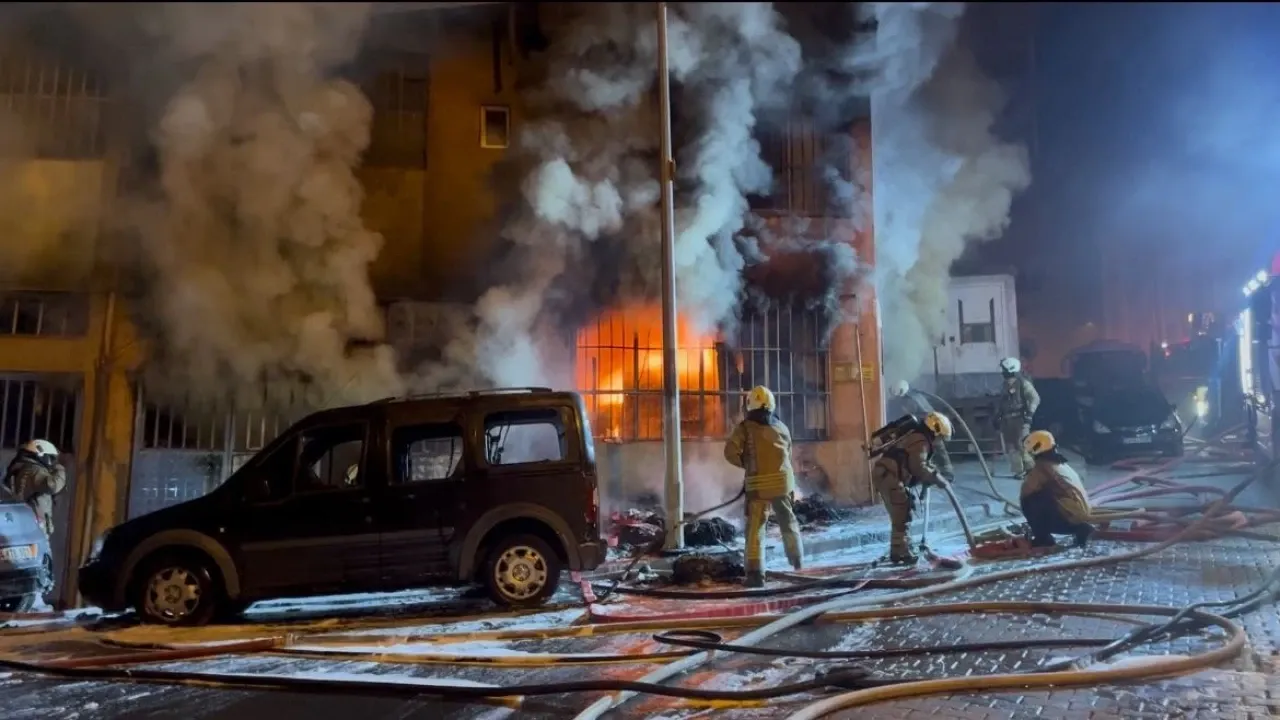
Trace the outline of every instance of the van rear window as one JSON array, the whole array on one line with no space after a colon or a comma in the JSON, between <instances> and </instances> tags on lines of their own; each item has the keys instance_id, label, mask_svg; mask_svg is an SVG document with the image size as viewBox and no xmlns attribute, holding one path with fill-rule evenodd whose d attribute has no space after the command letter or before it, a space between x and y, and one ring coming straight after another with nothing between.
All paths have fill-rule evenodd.
<instances>
[{"instance_id":1,"label":"van rear window","mask_svg":"<svg viewBox=\"0 0 1280 720\"><path fill-rule=\"evenodd\" d=\"M497 413L487 415L485 419L485 456L489 465L511 465L546 462L559 462L568 459L568 450L565 439L565 429L561 414L557 409L539 409L535 410Z\"/></svg>"}]
</instances>

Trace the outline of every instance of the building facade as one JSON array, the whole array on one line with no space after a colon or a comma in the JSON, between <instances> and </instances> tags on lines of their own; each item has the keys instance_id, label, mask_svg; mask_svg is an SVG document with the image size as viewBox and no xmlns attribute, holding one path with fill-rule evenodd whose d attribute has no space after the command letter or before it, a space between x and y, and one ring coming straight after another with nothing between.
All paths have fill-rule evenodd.
<instances>
[{"instance_id":1,"label":"building facade","mask_svg":"<svg viewBox=\"0 0 1280 720\"><path fill-rule=\"evenodd\" d=\"M91 232L73 237L75 252L67 253L66 208L98 217L111 205L120 164L104 119L111 94L83 70L48 61L7 60L0 77L0 101L41 131L36 157L24 162L17 175L32 199L20 228L26 248L61 247L59 282L13 280L0 298L0 460L7 460L27 438L47 437L69 456L69 486L57 502L56 566L63 603L76 598L75 571L96 536L117 522L207 493L292 420L246 413L196 419L150 402L138 376L148 352L129 320L128 306L100 269L98 236ZM494 165L503 158L522 119L513 71L520 61L511 30L498 20L490 31L455 39L447 54L390 53L365 87L375 111L372 141L359 175L367 193L362 214L386 242L371 271L375 291L394 315L407 306L453 301L466 290L455 285L490 256L492 223L499 204L488 183ZM741 399L754 383L771 386L798 442L797 459L807 484L862 503L872 499L863 445L868 431L881 425L880 346L875 297L850 286L842 299L842 319L828 338L814 313L784 306L748 313L732 337L681 335L680 368L687 485L697 486L707 473L724 473L721 444L741 412ZM616 483L622 467L654 467L661 485L661 335L657 306L606 308L576 332L573 377L593 416L604 484ZM777 192L755 208L765 218L806 217L823 236L845 238L865 265L875 262L870 226L855 227L851 208L838 208L820 198L819 136L798 120L784 132L760 140L777 176ZM870 129L865 122L850 128L854 175L869 186ZM414 324L393 316L389 323L392 345L403 342ZM690 510L696 510L697 491L688 493Z\"/></svg>"}]
</instances>

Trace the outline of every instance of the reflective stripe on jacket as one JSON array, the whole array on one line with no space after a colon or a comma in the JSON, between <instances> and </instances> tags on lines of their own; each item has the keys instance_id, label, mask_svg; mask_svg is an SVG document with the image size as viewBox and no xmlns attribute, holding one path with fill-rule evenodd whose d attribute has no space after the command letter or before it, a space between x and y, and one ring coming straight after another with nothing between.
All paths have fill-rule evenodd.
<instances>
[{"instance_id":1,"label":"reflective stripe on jacket","mask_svg":"<svg viewBox=\"0 0 1280 720\"><path fill-rule=\"evenodd\" d=\"M770 415L767 423L750 418L738 424L734 429L724 447L724 456L727 462L745 470L747 492L752 498L766 500L786 495L795 489L795 479L791 461L791 439L788 427L774 416Z\"/></svg>"}]
</instances>

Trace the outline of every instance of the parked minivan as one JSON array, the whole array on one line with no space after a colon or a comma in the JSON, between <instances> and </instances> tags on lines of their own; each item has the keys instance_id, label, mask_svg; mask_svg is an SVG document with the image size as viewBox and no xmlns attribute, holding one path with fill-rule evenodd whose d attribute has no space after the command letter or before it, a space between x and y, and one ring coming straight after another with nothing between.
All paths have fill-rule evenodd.
<instances>
[{"instance_id":1,"label":"parked minivan","mask_svg":"<svg viewBox=\"0 0 1280 720\"><path fill-rule=\"evenodd\" d=\"M554 593L563 570L593 570L604 560L594 447L581 396L544 388L514 388L458 394L404 397L317 412L294 424L208 495L124 522L99 538L79 574L80 592L87 600L111 612L133 607L145 622L190 626L236 615L254 601L325 594L404 590L423 586L483 584L496 604L514 607L538 606Z\"/></svg>"}]
</instances>

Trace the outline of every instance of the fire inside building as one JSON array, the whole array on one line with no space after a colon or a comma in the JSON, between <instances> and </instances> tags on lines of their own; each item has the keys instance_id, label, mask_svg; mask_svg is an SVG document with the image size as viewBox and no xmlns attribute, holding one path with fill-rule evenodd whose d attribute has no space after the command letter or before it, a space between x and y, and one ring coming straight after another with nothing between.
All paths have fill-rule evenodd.
<instances>
[{"instance_id":1,"label":"fire inside building","mask_svg":"<svg viewBox=\"0 0 1280 720\"><path fill-rule=\"evenodd\" d=\"M123 165L106 122L112 91L88 69L36 52L5 58L0 75L2 101L42 134L19 173L32 199L25 211L24 248L61 248L61 273L10 283L0 306L0 459L6 460L30 437L48 438L63 452L70 482L56 502L55 572L62 604L77 602L75 570L87 555L93 538L117 523L203 494L215 487L294 419L244 411L210 417L152 400L143 380L149 352L131 318L128 297L115 286L101 243ZM385 241L372 270L372 285L388 315L389 344L405 351L439 338L440 325L406 318L430 316L432 307L467 301L456 280L486 261L493 246L485 231L502 201L490 188L490 175L519 130L521 111L515 72L522 58L514 13L481 8L493 21L446 53L431 57L402 48L369 54L379 65L362 82L374 109L371 143L357 172L365 191L362 217ZM795 435L802 486L820 488L853 503L872 499L863 444L868 430L882 424L877 307L871 292L850 286L841 300L841 321L831 330L818 310L783 302L743 310L741 322L730 332L695 333L681 320L679 366L688 509L721 498L713 474L730 472L720 456L721 443L740 415L742 397L754 384L767 384L776 391L781 414ZM621 489L623 471L653 474L652 487L661 488L661 331L656 304L603 308L578 330L572 378L589 405L605 492ZM756 199L755 215L767 219L806 217L823 233L851 244L862 264L875 262L869 222L855 227L852 208L839 206L823 192L817 149L827 140L799 119L760 141L776 176L774 195ZM870 136L865 119L844 131L854 178L870 175ZM100 232L69 232L67 207L94 217Z\"/></svg>"}]
</instances>

